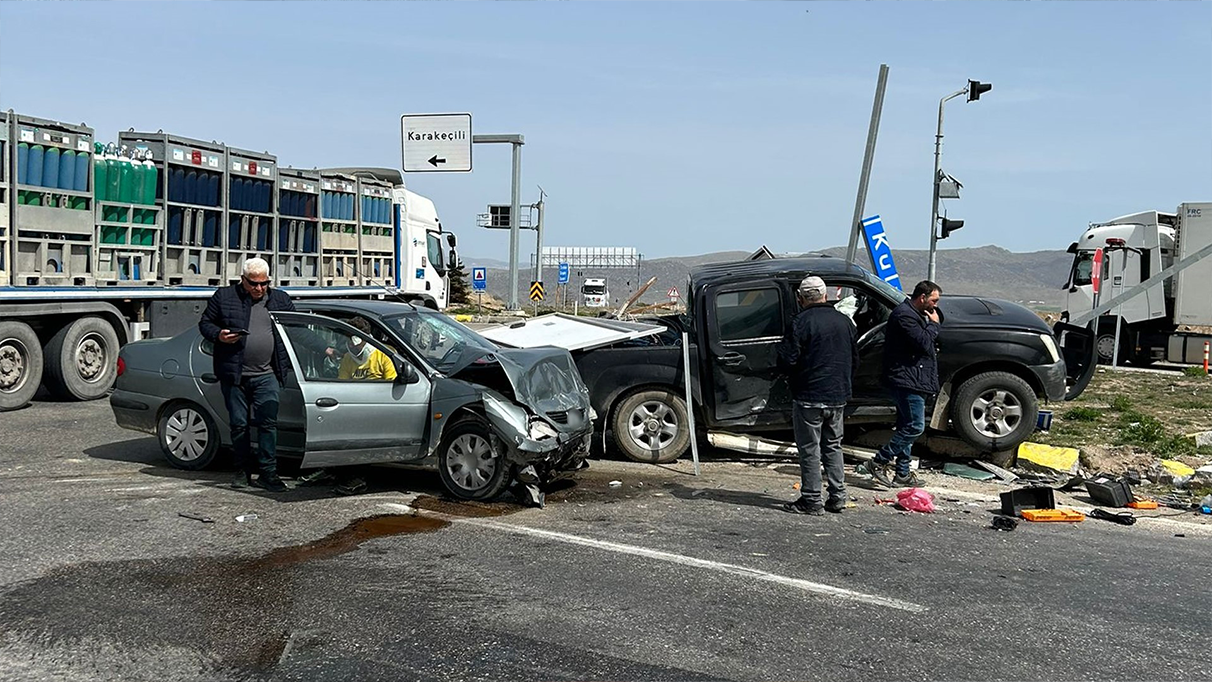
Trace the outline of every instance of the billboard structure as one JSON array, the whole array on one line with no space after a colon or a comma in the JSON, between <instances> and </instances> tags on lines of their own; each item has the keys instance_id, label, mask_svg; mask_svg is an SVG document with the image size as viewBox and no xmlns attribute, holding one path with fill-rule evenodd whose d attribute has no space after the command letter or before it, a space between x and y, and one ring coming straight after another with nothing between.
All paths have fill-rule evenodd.
<instances>
[{"instance_id":1,"label":"billboard structure","mask_svg":"<svg viewBox=\"0 0 1212 682\"><path fill-rule=\"evenodd\" d=\"M553 247L542 248L542 267L557 267L562 263L567 263L570 268L582 270L587 269L639 269L642 257L634 247ZM535 256L531 254L532 265Z\"/></svg>"}]
</instances>

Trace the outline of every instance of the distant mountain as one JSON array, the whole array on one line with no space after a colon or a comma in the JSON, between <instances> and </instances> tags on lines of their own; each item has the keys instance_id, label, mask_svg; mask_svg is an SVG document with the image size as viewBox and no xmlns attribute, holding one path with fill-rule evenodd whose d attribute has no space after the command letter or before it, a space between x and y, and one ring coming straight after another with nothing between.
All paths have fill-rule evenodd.
<instances>
[{"instance_id":1,"label":"distant mountain","mask_svg":"<svg viewBox=\"0 0 1212 682\"><path fill-rule=\"evenodd\" d=\"M460 260L462 260L469 272L472 267L484 267L492 269L502 269L507 270L509 266L509 262L491 258L482 258L460 255Z\"/></svg>"},{"instance_id":2,"label":"distant mountain","mask_svg":"<svg viewBox=\"0 0 1212 682\"><path fill-rule=\"evenodd\" d=\"M1064 251L1011 252L995 245L976 248L941 250L937 253L938 282L946 294L976 294L1019 302L1039 310L1059 310L1063 306L1065 293L1063 288L1073 257ZM692 256L664 258L642 261L638 274L635 270L585 270L572 272L573 284L578 287L581 280L588 277L607 277L611 294L620 303L652 276L658 279L640 300L644 302L664 301L671 286L676 286L683 297L690 268L697 265L742 260L750 255L750 251L729 251ZM926 276L928 259L927 250L896 250L894 256L903 287L908 288ZM497 261L500 267L491 267L492 259L467 260L469 272L472 264L488 266L488 291L497 297L505 298L508 287L508 263ZM524 263L519 275L519 301L528 302L528 289L533 273ZM546 268L544 274L544 281L550 301L555 295L557 273L556 268ZM845 256L845 247L835 247L822 251L828 255ZM859 265L869 267L865 254L860 250Z\"/></svg>"}]
</instances>

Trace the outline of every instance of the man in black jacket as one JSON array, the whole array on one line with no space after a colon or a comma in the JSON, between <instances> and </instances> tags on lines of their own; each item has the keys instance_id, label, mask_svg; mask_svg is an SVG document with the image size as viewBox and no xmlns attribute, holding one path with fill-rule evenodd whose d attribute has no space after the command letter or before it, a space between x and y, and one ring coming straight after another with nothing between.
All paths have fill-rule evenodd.
<instances>
[{"instance_id":1,"label":"man in black jacket","mask_svg":"<svg viewBox=\"0 0 1212 682\"><path fill-rule=\"evenodd\" d=\"M920 483L910 469L912 445L925 429L925 400L939 391L936 341L940 328L937 306L942 289L934 282L923 280L917 284L911 296L892 311L885 327L883 379L896 404L897 420L894 434L866 466L866 471L876 481L888 487L916 487ZM890 478L889 473L895 460L895 472Z\"/></svg>"},{"instance_id":2,"label":"man in black jacket","mask_svg":"<svg viewBox=\"0 0 1212 682\"><path fill-rule=\"evenodd\" d=\"M851 398L853 377L858 365L857 334L855 326L848 317L826 302L826 285L820 277L808 276L798 286L798 299L803 309L797 316L778 350L779 368L790 376L790 386L793 396L793 424L801 471L800 498L781 506L784 511L821 516L824 510L840 514L847 502L841 446L845 403ZM822 460L824 464L829 497L822 505Z\"/></svg>"},{"instance_id":3,"label":"man in black jacket","mask_svg":"<svg viewBox=\"0 0 1212 682\"><path fill-rule=\"evenodd\" d=\"M269 264L262 258L250 258L244 262L240 283L219 288L210 299L199 323L200 333L214 344L213 363L229 415L235 463L239 472L232 487L245 488L254 485L271 492L282 492L288 489L277 474L276 459L277 427L280 389L291 366L285 347L275 330L269 313L273 311L295 311L289 294L269 287ZM258 462L252 462L249 426L257 426L259 434ZM317 337L309 340L317 351L335 356L336 352ZM257 470L259 475L254 482L252 475Z\"/></svg>"}]
</instances>

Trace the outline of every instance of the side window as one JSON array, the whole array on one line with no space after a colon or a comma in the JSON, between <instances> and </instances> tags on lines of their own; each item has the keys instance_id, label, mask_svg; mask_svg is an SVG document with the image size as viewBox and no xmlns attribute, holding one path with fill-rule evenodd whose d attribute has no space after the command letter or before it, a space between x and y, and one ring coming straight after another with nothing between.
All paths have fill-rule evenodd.
<instances>
[{"instance_id":1,"label":"side window","mask_svg":"<svg viewBox=\"0 0 1212 682\"><path fill-rule=\"evenodd\" d=\"M300 371L305 381L378 382L390 382L396 379L396 369L388 350L373 339L348 332L334 325L285 323L283 328L300 364ZM325 352L328 347L336 350L335 357L331 357Z\"/></svg>"},{"instance_id":2,"label":"side window","mask_svg":"<svg viewBox=\"0 0 1212 682\"><path fill-rule=\"evenodd\" d=\"M726 292L717 295L715 301L715 311L718 329L719 339L724 342L773 337L781 337L784 332L784 319L779 290L772 286L758 289Z\"/></svg>"},{"instance_id":3,"label":"side window","mask_svg":"<svg viewBox=\"0 0 1212 682\"><path fill-rule=\"evenodd\" d=\"M844 286L836 286L827 282L829 292L839 291L839 297L834 303L834 307L848 316L855 323L857 331L860 337L868 331L885 322L890 315L891 309L883 299L862 287Z\"/></svg>"},{"instance_id":4,"label":"side window","mask_svg":"<svg viewBox=\"0 0 1212 682\"><path fill-rule=\"evenodd\" d=\"M1076 286L1090 285L1092 281L1093 260L1093 252L1086 252L1080 252L1075 259L1071 275L1071 285Z\"/></svg>"}]
</instances>

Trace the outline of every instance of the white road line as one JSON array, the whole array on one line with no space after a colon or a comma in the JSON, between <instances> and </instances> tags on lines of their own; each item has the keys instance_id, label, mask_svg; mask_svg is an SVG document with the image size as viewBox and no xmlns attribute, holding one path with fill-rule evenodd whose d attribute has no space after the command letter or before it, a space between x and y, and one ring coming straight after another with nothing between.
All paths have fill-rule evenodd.
<instances>
[{"instance_id":1,"label":"white road line","mask_svg":"<svg viewBox=\"0 0 1212 682\"><path fill-rule=\"evenodd\" d=\"M600 540L554 531L539 529L484 519L453 517L443 514L442 517L454 522L567 543L725 573L783 585L809 592L841 599L917 613L927 612L928 607L910 602L856 591L821 583L781 575L743 566L708 560L642 547ZM406 505L390 503L381 506L397 509L414 511Z\"/></svg>"}]
</instances>

